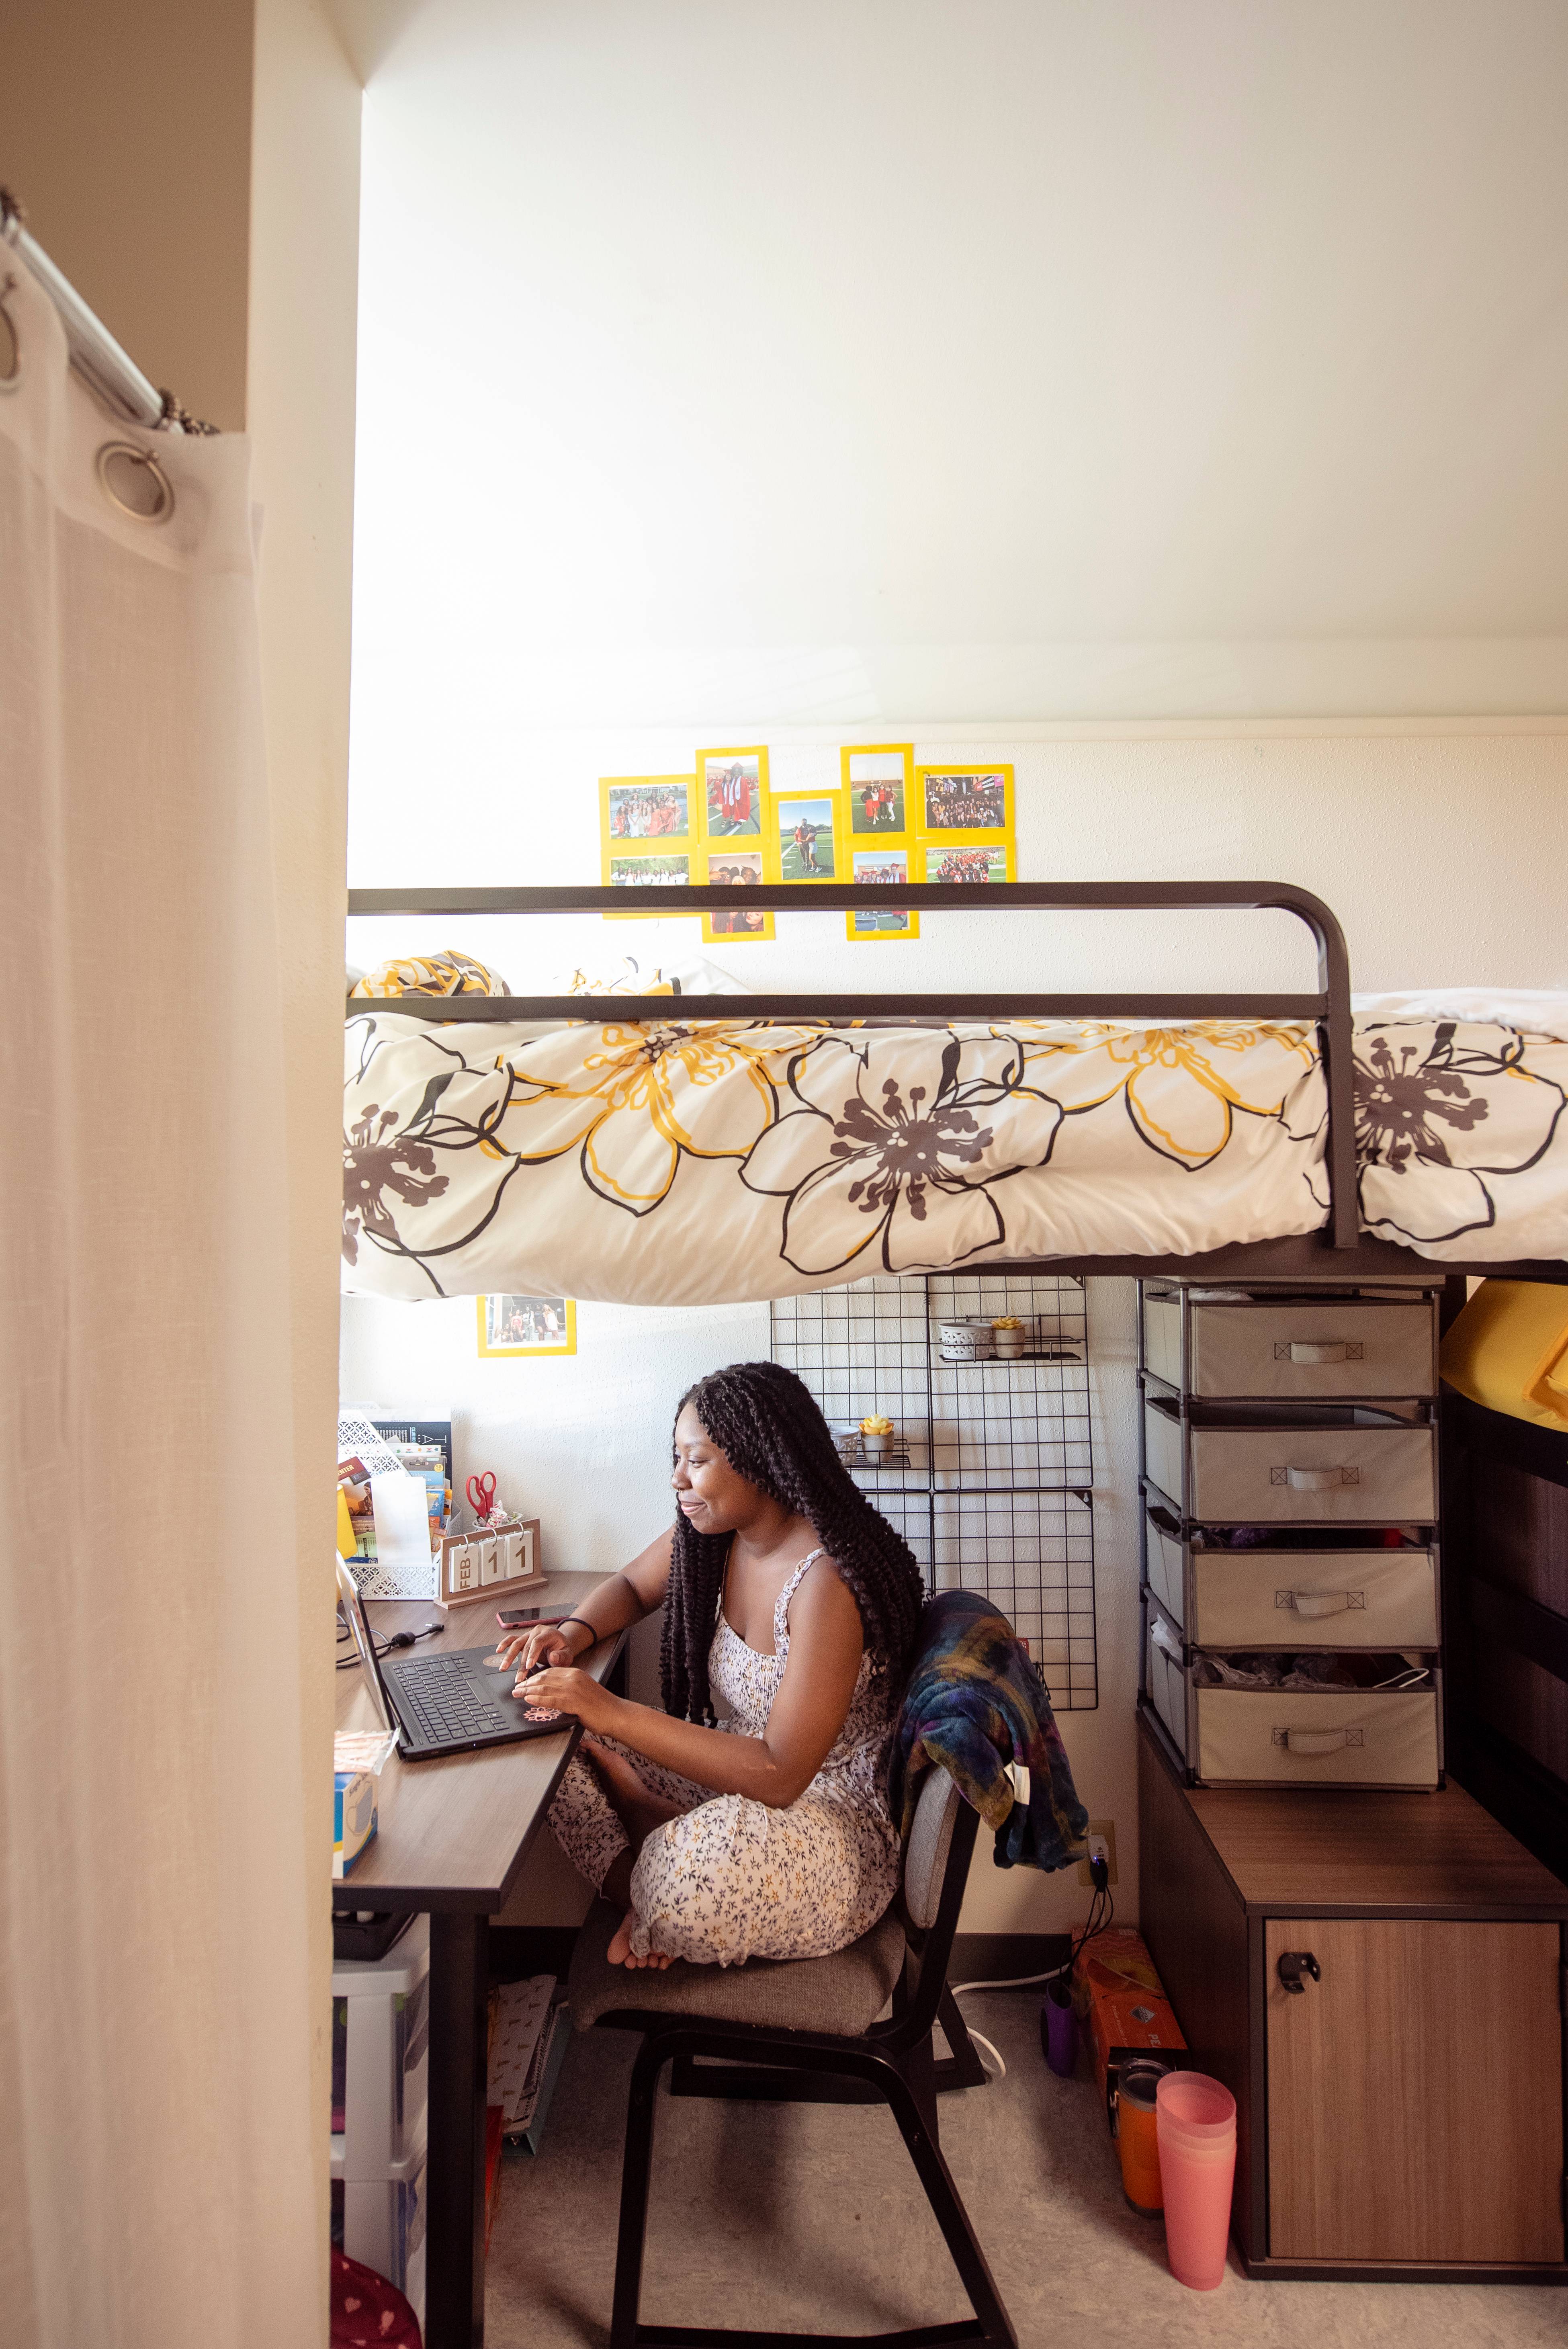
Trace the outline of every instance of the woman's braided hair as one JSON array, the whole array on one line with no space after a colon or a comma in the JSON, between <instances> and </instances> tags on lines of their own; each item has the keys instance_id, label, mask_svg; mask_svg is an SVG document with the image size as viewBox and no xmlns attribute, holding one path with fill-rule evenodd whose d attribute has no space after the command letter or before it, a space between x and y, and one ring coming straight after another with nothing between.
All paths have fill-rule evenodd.
<instances>
[{"instance_id":1,"label":"woman's braided hair","mask_svg":"<svg viewBox=\"0 0 1568 2349\"><path fill-rule=\"evenodd\" d=\"M709 1437L737 1472L774 1500L809 1520L858 1604L867 1651L882 1658L902 1680L911 1662L924 1593L920 1570L906 1543L850 1478L818 1404L795 1373L770 1361L733 1364L695 1382L682 1397L676 1417L690 1403ZM672 1569L663 1626L661 1673L664 1709L677 1717L713 1722L707 1659L732 1537L699 1534L680 1512L673 1534Z\"/></svg>"}]
</instances>

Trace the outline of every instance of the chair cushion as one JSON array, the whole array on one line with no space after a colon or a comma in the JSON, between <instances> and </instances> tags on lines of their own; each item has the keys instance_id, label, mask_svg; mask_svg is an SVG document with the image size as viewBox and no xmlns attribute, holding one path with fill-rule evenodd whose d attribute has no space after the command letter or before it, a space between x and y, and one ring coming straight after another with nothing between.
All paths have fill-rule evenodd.
<instances>
[{"instance_id":1,"label":"chair cushion","mask_svg":"<svg viewBox=\"0 0 1568 2349\"><path fill-rule=\"evenodd\" d=\"M602 2018L636 2029L668 2016L683 2015L787 2029L810 2029L851 2037L863 2033L883 2008L901 1973L905 1950L904 1930L892 1909L855 1942L831 1955L780 1962L756 1957L737 1967L693 1964L677 1959L665 1971L609 1965L605 1952L624 1913L601 1900L593 1906L578 1935L570 1971L569 2001L574 2026L585 2031Z\"/></svg>"}]
</instances>

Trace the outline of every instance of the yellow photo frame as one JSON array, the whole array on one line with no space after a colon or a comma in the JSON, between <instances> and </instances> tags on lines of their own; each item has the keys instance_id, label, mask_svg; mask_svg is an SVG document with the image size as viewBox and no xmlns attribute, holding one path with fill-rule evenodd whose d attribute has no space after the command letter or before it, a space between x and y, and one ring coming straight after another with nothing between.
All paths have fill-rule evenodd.
<instances>
[{"instance_id":1,"label":"yellow photo frame","mask_svg":"<svg viewBox=\"0 0 1568 2349\"><path fill-rule=\"evenodd\" d=\"M603 886L615 885L618 878L625 880L632 864L644 859L686 859L686 879L698 880L696 784L695 774L654 776L612 776L600 778L601 858ZM633 911L625 914L606 913L604 919L638 921L661 917ZM667 828L672 820L683 821L686 828L679 833ZM647 879L657 877L651 868Z\"/></svg>"},{"instance_id":2,"label":"yellow photo frame","mask_svg":"<svg viewBox=\"0 0 1568 2349\"><path fill-rule=\"evenodd\" d=\"M707 885L721 886L759 885L767 877L766 843L762 839L736 835L708 843L704 854L704 880ZM776 936L772 911L735 909L704 913L702 919L703 942L730 944L771 939Z\"/></svg>"},{"instance_id":3,"label":"yellow photo frame","mask_svg":"<svg viewBox=\"0 0 1568 2349\"><path fill-rule=\"evenodd\" d=\"M924 883L935 885L996 884L1015 879L1015 851L1012 840L978 842L929 838L919 843L920 876Z\"/></svg>"},{"instance_id":4,"label":"yellow photo frame","mask_svg":"<svg viewBox=\"0 0 1568 2349\"><path fill-rule=\"evenodd\" d=\"M703 863L701 850L686 843L666 849L646 848L640 843L634 850L606 852L603 860L603 879L605 886L661 885L700 885ZM668 915L647 909L605 913L606 920L646 921L659 919L693 917L689 910L672 908Z\"/></svg>"},{"instance_id":5,"label":"yellow photo frame","mask_svg":"<svg viewBox=\"0 0 1568 2349\"><path fill-rule=\"evenodd\" d=\"M915 779L913 744L853 744L841 748L841 778L846 814L846 829L851 849L863 840L901 839L915 832L914 810Z\"/></svg>"},{"instance_id":6,"label":"yellow photo frame","mask_svg":"<svg viewBox=\"0 0 1568 2349\"><path fill-rule=\"evenodd\" d=\"M841 792L831 790L799 790L771 795L769 805L770 822L769 846L774 877L782 882L808 885L846 878L847 864L843 837L843 806Z\"/></svg>"},{"instance_id":7,"label":"yellow photo frame","mask_svg":"<svg viewBox=\"0 0 1568 2349\"><path fill-rule=\"evenodd\" d=\"M1015 833L1014 771L1010 763L963 761L923 765L916 770L916 812L911 826L927 842L959 843L1011 842Z\"/></svg>"},{"instance_id":8,"label":"yellow photo frame","mask_svg":"<svg viewBox=\"0 0 1568 2349\"><path fill-rule=\"evenodd\" d=\"M568 1355L576 1353L576 1300L565 1297L480 1294L476 1299L479 1355L484 1359L506 1359L548 1355Z\"/></svg>"},{"instance_id":9,"label":"yellow photo frame","mask_svg":"<svg viewBox=\"0 0 1568 2349\"><path fill-rule=\"evenodd\" d=\"M708 842L766 837L769 798L769 755L766 745L698 750L696 758L697 812L703 838Z\"/></svg>"},{"instance_id":10,"label":"yellow photo frame","mask_svg":"<svg viewBox=\"0 0 1568 2349\"><path fill-rule=\"evenodd\" d=\"M857 845L851 837L847 878L855 883L870 882L889 888L888 908L849 909L846 913L846 936L853 943L891 942L919 938L919 914L914 908L899 907L892 893L896 883L913 882L914 849L903 840L876 843L869 839Z\"/></svg>"}]
</instances>

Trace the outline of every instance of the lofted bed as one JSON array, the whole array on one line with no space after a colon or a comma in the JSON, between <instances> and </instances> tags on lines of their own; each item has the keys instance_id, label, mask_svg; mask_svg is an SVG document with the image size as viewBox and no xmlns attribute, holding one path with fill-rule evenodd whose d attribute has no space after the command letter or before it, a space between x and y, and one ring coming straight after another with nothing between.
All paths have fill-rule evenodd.
<instances>
[{"instance_id":1,"label":"lofted bed","mask_svg":"<svg viewBox=\"0 0 1568 2349\"><path fill-rule=\"evenodd\" d=\"M1317 988L1304 993L843 993L513 996L467 991L400 993L349 1001L346 1047L344 1284L349 1290L413 1299L502 1290L687 1306L799 1294L880 1275L1026 1267L1057 1273L1319 1286L1474 1274L1562 1280L1568 1240L1568 999L1380 1000L1356 1015L1343 931L1323 901L1287 883L911 885L899 903L942 913L1280 909L1305 925L1317 948ZM737 887L353 890L350 916L617 915L878 907L886 893L865 885L781 884Z\"/></svg>"}]
</instances>

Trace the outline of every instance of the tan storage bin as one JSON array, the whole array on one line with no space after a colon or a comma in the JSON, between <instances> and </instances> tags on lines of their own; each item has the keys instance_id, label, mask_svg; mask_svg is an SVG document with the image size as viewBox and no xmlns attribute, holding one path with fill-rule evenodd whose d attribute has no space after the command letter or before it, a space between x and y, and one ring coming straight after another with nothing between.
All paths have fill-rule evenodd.
<instances>
[{"instance_id":1,"label":"tan storage bin","mask_svg":"<svg viewBox=\"0 0 1568 2349\"><path fill-rule=\"evenodd\" d=\"M1194 1692L1197 1718L1197 1774L1202 1783L1350 1784L1434 1788L1439 1779L1437 1696L1434 1691L1247 1691L1202 1686Z\"/></svg>"},{"instance_id":2,"label":"tan storage bin","mask_svg":"<svg viewBox=\"0 0 1568 2349\"><path fill-rule=\"evenodd\" d=\"M1183 1756L1187 1754L1186 1703L1187 1685L1179 1640L1150 1610L1146 1629L1148 1692L1161 1720Z\"/></svg>"},{"instance_id":3,"label":"tan storage bin","mask_svg":"<svg viewBox=\"0 0 1568 2349\"><path fill-rule=\"evenodd\" d=\"M1145 1364L1149 1370L1168 1383L1178 1388L1183 1384L1181 1331L1181 1310L1179 1299L1153 1294L1145 1289L1142 1303Z\"/></svg>"},{"instance_id":4,"label":"tan storage bin","mask_svg":"<svg viewBox=\"0 0 1568 2349\"><path fill-rule=\"evenodd\" d=\"M1181 1509L1183 1505L1183 1429L1178 1413L1152 1396L1144 1396L1145 1466L1148 1476Z\"/></svg>"},{"instance_id":5,"label":"tan storage bin","mask_svg":"<svg viewBox=\"0 0 1568 2349\"><path fill-rule=\"evenodd\" d=\"M1194 1604L1188 1637L1207 1648L1281 1650L1435 1649L1439 1642L1435 1561L1430 1549L1200 1550L1191 1553ZM1150 1521L1149 1577L1153 1584L1155 1526Z\"/></svg>"},{"instance_id":6,"label":"tan storage bin","mask_svg":"<svg viewBox=\"0 0 1568 2349\"><path fill-rule=\"evenodd\" d=\"M1406 1304L1326 1300L1321 1304L1194 1304L1191 1309L1192 1368L1191 1392L1197 1396L1292 1400L1344 1397L1429 1398L1436 1390L1433 1316L1425 1299Z\"/></svg>"},{"instance_id":7,"label":"tan storage bin","mask_svg":"<svg viewBox=\"0 0 1568 2349\"><path fill-rule=\"evenodd\" d=\"M1387 1524L1435 1522L1437 1506L1434 1431L1429 1426L1354 1425L1326 1429L1297 1424L1259 1428L1193 1428L1191 1432L1191 1485L1185 1506L1191 1518L1224 1523L1322 1523L1356 1521ZM1180 1446L1181 1427L1172 1431Z\"/></svg>"},{"instance_id":8,"label":"tan storage bin","mask_svg":"<svg viewBox=\"0 0 1568 2349\"><path fill-rule=\"evenodd\" d=\"M1149 1585L1176 1622L1185 1626L1184 1546L1179 1523L1158 1506L1147 1507L1146 1558ZM1270 1643L1278 1646L1277 1638Z\"/></svg>"}]
</instances>

